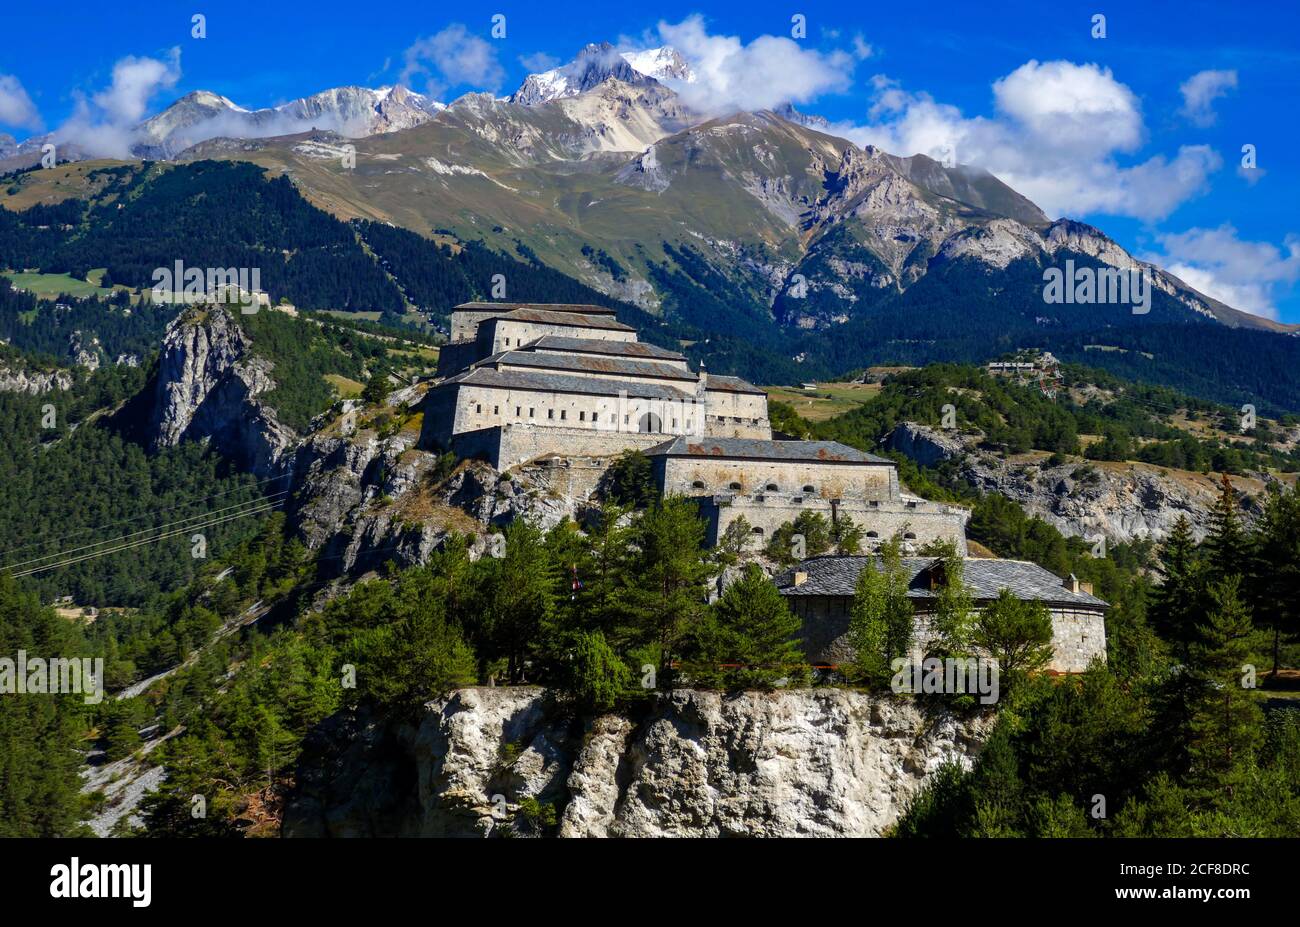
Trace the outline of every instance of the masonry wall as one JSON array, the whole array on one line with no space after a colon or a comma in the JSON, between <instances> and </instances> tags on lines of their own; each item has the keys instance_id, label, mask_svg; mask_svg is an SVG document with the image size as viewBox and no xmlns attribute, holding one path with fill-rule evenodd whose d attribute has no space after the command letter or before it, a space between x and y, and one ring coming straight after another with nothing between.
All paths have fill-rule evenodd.
<instances>
[{"instance_id":1,"label":"masonry wall","mask_svg":"<svg viewBox=\"0 0 1300 927\"><path fill-rule=\"evenodd\" d=\"M449 377L466 369L472 364L481 358L478 353L479 346L474 340L455 341L440 346L437 370L437 375L441 377Z\"/></svg>"},{"instance_id":2,"label":"masonry wall","mask_svg":"<svg viewBox=\"0 0 1300 927\"><path fill-rule=\"evenodd\" d=\"M833 508L829 500L816 495L801 495L761 493L729 498L711 498L701 505L710 522L710 543L715 543L737 519L743 517L751 527L752 549L759 549L785 523L794 521L802 512L813 511L831 521L833 510L837 517L847 517L866 534L861 545L864 552L873 550L896 533L903 536L904 553L912 553L934 541L952 541L960 555L966 556L965 523L969 515L966 510L932 503L919 503L914 508L903 502L883 502L873 506L869 501L846 499Z\"/></svg>"},{"instance_id":3,"label":"masonry wall","mask_svg":"<svg viewBox=\"0 0 1300 927\"><path fill-rule=\"evenodd\" d=\"M458 383L455 387L432 392L455 394L448 421L452 422L450 433L475 431L490 427L513 425L531 425L541 428L566 428L578 433L586 431L640 433L644 427L657 438L647 446L663 442L673 436L693 433L698 415L695 405L635 398L517 389ZM437 407L441 413L447 409L444 398Z\"/></svg>"},{"instance_id":4,"label":"masonry wall","mask_svg":"<svg viewBox=\"0 0 1300 927\"><path fill-rule=\"evenodd\" d=\"M803 621L800 637L805 653L812 663L843 663L851 661L855 655L847 636L853 598L846 596L805 596L791 595L785 597L792 610ZM1093 658L1106 659L1106 648L1104 615L1101 611L1065 608L1048 604L1053 626L1053 657L1047 668L1057 672L1082 673ZM918 611L913 628L913 658L921 658L926 647L934 638L929 614Z\"/></svg>"},{"instance_id":5,"label":"masonry wall","mask_svg":"<svg viewBox=\"0 0 1300 927\"><path fill-rule=\"evenodd\" d=\"M507 470L545 455L557 454L569 458L590 458L611 457L630 449L645 449L663 441L663 435L611 432L564 428L537 427L524 424L488 428L456 434L451 445L459 457L483 459L499 470Z\"/></svg>"},{"instance_id":6,"label":"masonry wall","mask_svg":"<svg viewBox=\"0 0 1300 927\"><path fill-rule=\"evenodd\" d=\"M895 468L889 464L840 463L809 461L771 461L700 457L663 457L657 470L664 493L691 495L730 493L751 494L765 492L809 495L828 500L849 498L887 500L893 497L896 486Z\"/></svg>"},{"instance_id":7,"label":"masonry wall","mask_svg":"<svg viewBox=\"0 0 1300 927\"><path fill-rule=\"evenodd\" d=\"M765 439L771 439L771 425L768 416L767 398L765 394L751 394L720 390L706 390L707 415L704 433L711 437L727 437Z\"/></svg>"}]
</instances>

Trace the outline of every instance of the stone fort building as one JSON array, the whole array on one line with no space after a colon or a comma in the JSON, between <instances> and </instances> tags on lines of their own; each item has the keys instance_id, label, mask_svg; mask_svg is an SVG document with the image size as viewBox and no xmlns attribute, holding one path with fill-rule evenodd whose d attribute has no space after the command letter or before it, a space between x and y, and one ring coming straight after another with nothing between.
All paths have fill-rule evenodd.
<instances>
[{"instance_id":1,"label":"stone fort building","mask_svg":"<svg viewBox=\"0 0 1300 927\"><path fill-rule=\"evenodd\" d=\"M693 371L682 353L644 342L608 308L591 305L472 302L456 307L451 317L451 341L440 350L438 378L424 399L421 446L485 460L502 472L544 457L601 466L629 448L648 456L660 493L695 497L709 522L708 543L713 544L742 516L758 549L778 527L812 511L833 522L848 516L864 533L867 553L893 535L901 536L917 618L916 640L925 641L926 617L941 561L916 555L930 542L950 541L965 558L967 509L923 500L902 491L894 462L835 442L783 440L773 436L765 391L739 378ZM965 574L978 608L1005 586L1021 597L1042 600L1053 614L1055 669L1080 672L1094 656L1105 657L1104 613L1107 605L1074 579L1064 581L1032 563L966 557ZM875 557L814 557L778 578L778 587L804 621L807 649L814 660L836 662L846 659L844 638L857 574Z\"/></svg>"},{"instance_id":2,"label":"stone fort building","mask_svg":"<svg viewBox=\"0 0 1300 927\"><path fill-rule=\"evenodd\" d=\"M868 545L899 532L909 548L937 540L952 541L964 555L966 509L932 503L901 492L894 462L834 442L774 440L764 391L742 379L693 371L682 354L639 341L635 330L615 320L613 311L600 306L504 303L466 303L452 312L452 341L440 354L438 373L443 378L426 396L421 440L424 446L484 459L501 471L543 457L611 457L632 448L649 456L661 492L697 497L710 523L711 544L743 515L758 542L804 511L818 512L833 521L846 516L865 530Z\"/></svg>"}]
</instances>

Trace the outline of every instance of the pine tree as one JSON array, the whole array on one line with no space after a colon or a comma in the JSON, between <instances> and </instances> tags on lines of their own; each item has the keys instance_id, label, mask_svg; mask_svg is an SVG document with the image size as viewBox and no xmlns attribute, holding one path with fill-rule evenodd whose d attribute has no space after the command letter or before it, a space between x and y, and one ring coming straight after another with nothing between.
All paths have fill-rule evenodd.
<instances>
[{"instance_id":1,"label":"pine tree","mask_svg":"<svg viewBox=\"0 0 1300 927\"><path fill-rule=\"evenodd\" d=\"M954 544L948 542L944 545L937 562L932 568L940 572L942 581L938 589L932 626L936 636L931 648L940 656L964 656L969 652L974 626L974 605L972 597L964 581L964 560L958 554Z\"/></svg>"},{"instance_id":2,"label":"pine tree","mask_svg":"<svg viewBox=\"0 0 1300 927\"><path fill-rule=\"evenodd\" d=\"M730 584L708 614L691 633L689 651L686 656L693 680L721 682L727 689L767 688L779 680L800 681L807 677L806 659L796 638L801 626L801 620L791 612L784 598L757 564L749 563L739 578Z\"/></svg>"},{"instance_id":3,"label":"pine tree","mask_svg":"<svg viewBox=\"0 0 1300 927\"><path fill-rule=\"evenodd\" d=\"M1198 556L1190 522L1185 516L1181 516L1160 549L1160 571L1164 580L1153 594L1150 614L1152 626L1160 636L1174 644L1181 659L1186 659L1189 647L1196 637L1196 625L1204 611L1205 570Z\"/></svg>"},{"instance_id":4,"label":"pine tree","mask_svg":"<svg viewBox=\"0 0 1300 927\"><path fill-rule=\"evenodd\" d=\"M1007 588L999 591L998 597L983 608L977 617L972 638L973 643L997 661L1002 687L1009 690L1028 674L1046 666L1052 657L1052 623L1050 614L1041 601L1020 599Z\"/></svg>"},{"instance_id":5,"label":"pine tree","mask_svg":"<svg viewBox=\"0 0 1300 927\"><path fill-rule=\"evenodd\" d=\"M1250 558L1249 542L1241 526L1237 494L1228 477L1225 473L1222 478L1221 491L1211 514L1211 529L1204 545L1210 570L1216 578L1243 575L1248 570Z\"/></svg>"},{"instance_id":6,"label":"pine tree","mask_svg":"<svg viewBox=\"0 0 1300 927\"><path fill-rule=\"evenodd\" d=\"M1250 586L1256 621L1273 631L1273 675L1279 671L1282 641L1300 636L1300 492L1294 487L1289 491L1274 488L1270 491L1258 533L1258 542Z\"/></svg>"},{"instance_id":7,"label":"pine tree","mask_svg":"<svg viewBox=\"0 0 1300 927\"><path fill-rule=\"evenodd\" d=\"M715 568L702 557L706 526L692 500L676 496L663 499L641 516L634 534L635 550L626 588L622 597L633 625L638 631L642 642L654 646L658 659L660 684L671 680L673 663L684 634L702 617L706 609L706 583Z\"/></svg>"},{"instance_id":8,"label":"pine tree","mask_svg":"<svg viewBox=\"0 0 1300 927\"><path fill-rule=\"evenodd\" d=\"M566 690L575 700L582 710L594 712L603 712L611 709L629 686L632 674L626 665L608 645L603 634L598 631L579 633L574 651Z\"/></svg>"},{"instance_id":9,"label":"pine tree","mask_svg":"<svg viewBox=\"0 0 1300 927\"><path fill-rule=\"evenodd\" d=\"M1250 639L1253 629L1250 613L1240 599L1240 578L1231 575L1209 587L1209 608L1205 623L1198 627L1199 639L1192 647L1188 667L1190 677L1196 685L1191 708L1188 747L1191 782L1207 790L1231 789L1239 773L1250 760L1261 739L1261 711L1248 689L1243 686L1243 675L1251 652Z\"/></svg>"},{"instance_id":10,"label":"pine tree","mask_svg":"<svg viewBox=\"0 0 1300 927\"><path fill-rule=\"evenodd\" d=\"M560 581L559 571L546 550L541 532L522 518L510 523L505 533L504 557L488 558L495 566L485 604L489 638L496 653L507 660L507 677L511 684L523 682L530 652L540 643L541 632L555 609Z\"/></svg>"}]
</instances>

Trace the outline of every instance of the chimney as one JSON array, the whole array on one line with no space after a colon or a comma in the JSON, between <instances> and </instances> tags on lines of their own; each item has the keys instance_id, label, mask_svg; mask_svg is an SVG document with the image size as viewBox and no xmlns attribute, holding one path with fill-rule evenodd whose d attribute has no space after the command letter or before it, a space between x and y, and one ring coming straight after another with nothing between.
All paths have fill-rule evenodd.
<instances>
[{"instance_id":1,"label":"chimney","mask_svg":"<svg viewBox=\"0 0 1300 927\"><path fill-rule=\"evenodd\" d=\"M796 587L800 586L807 582L808 578L808 573L805 571L795 571L793 575L793 585Z\"/></svg>"},{"instance_id":2,"label":"chimney","mask_svg":"<svg viewBox=\"0 0 1300 927\"><path fill-rule=\"evenodd\" d=\"M1081 582L1079 585L1082 592L1092 596L1093 593L1093 584L1090 582Z\"/></svg>"},{"instance_id":3,"label":"chimney","mask_svg":"<svg viewBox=\"0 0 1300 927\"><path fill-rule=\"evenodd\" d=\"M1064 582L1064 587L1069 591L1073 593L1080 593L1081 583L1075 574L1071 573Z\"/></svg>"}]
</instances>

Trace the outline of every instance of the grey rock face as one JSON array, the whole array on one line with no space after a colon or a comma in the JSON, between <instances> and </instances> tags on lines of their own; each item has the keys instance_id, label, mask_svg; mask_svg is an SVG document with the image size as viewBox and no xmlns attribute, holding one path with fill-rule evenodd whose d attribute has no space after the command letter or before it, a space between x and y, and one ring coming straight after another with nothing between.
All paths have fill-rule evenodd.
<instances>
[{"instance_id":1,"label":"grey rock face","mask_svg":"<svg viewBox=\"0 0 1300 927\"><path fill-rule=\"evenodd\" d=\"M184 440L206 440L260 477L273 474L297 439L296 432L279 422L273 410L258 398L276 387L270 361L253 355L248 337L224 308L210 308L182 313L169 326L162 343L152 425L154 447L174 446Z\"/></svg>"},{"instance_id":2,"label":"grey rock face","mask_svg":"<svg viewBox=\"0 0 1300 927\"><path fill-rule=\"evenodd\" d=\"M915 423L900 423L886 440L889 447L928 467L952 458L960 461L959 477L979 491L1002 494L1022 506L1027 513L1049 522L1066 535L1093 538L1100 534L1112 541L1132 541L1143 537L1159 541L1168 535L1180 516L1187 516L1198 539L1208 533L1212 508L1219 494L1219 484L1210 476L1169 470L1142 463L1067 462L1057 465L1009 462L978 451L979 436L945 432ZM1263 484L1253 478L1238 478L1233 481L1242 498L1242 518L1249 523L1259 514Z\"/></svg>"},{"instance_id":3,"label":"grey rock face","mask_svg":"<svg viewBox=\"0 0 1300 927\"><path fill-rule=\"evenodd\" d=\"M13 366L0 362L0 392L15 392L35 396L54 390L62 391L71 388L73 381L72 375L66 371L57 369L49 372L35 371Z\"/></svg>"},{"instance_id":4,"label":"grey rock face","mask_svg":"<svg viewBox=\"0 0 1300 927\"><path fill-rule=\"evenodd\" d=\"M466 688L430 703L416 732L406 738L413 772L400 774L399 782L416 782L412 791L391 790L385 799L353 791L332 803L310 788L290 802L285 833L349 835L374 832L375 819L355 813L366 805L401 806L413 794L419 809L417 826L385 816L379 822L408 834L486 836L508 829L520 834L533 832L519 814L525 798L555 806L559 836L873 836L894 823L931 774L945 761L971 762L994 722L991 715L925 714L914 700L833 689L752 692L737 695L691 690L669 691L640 722L617 714L573 720L553 706L545 689L521 688ZM355 781L357 769L330 766L345 781ZM320 779L308 768L304 782Z\"/></svg>"}]
</instances>

